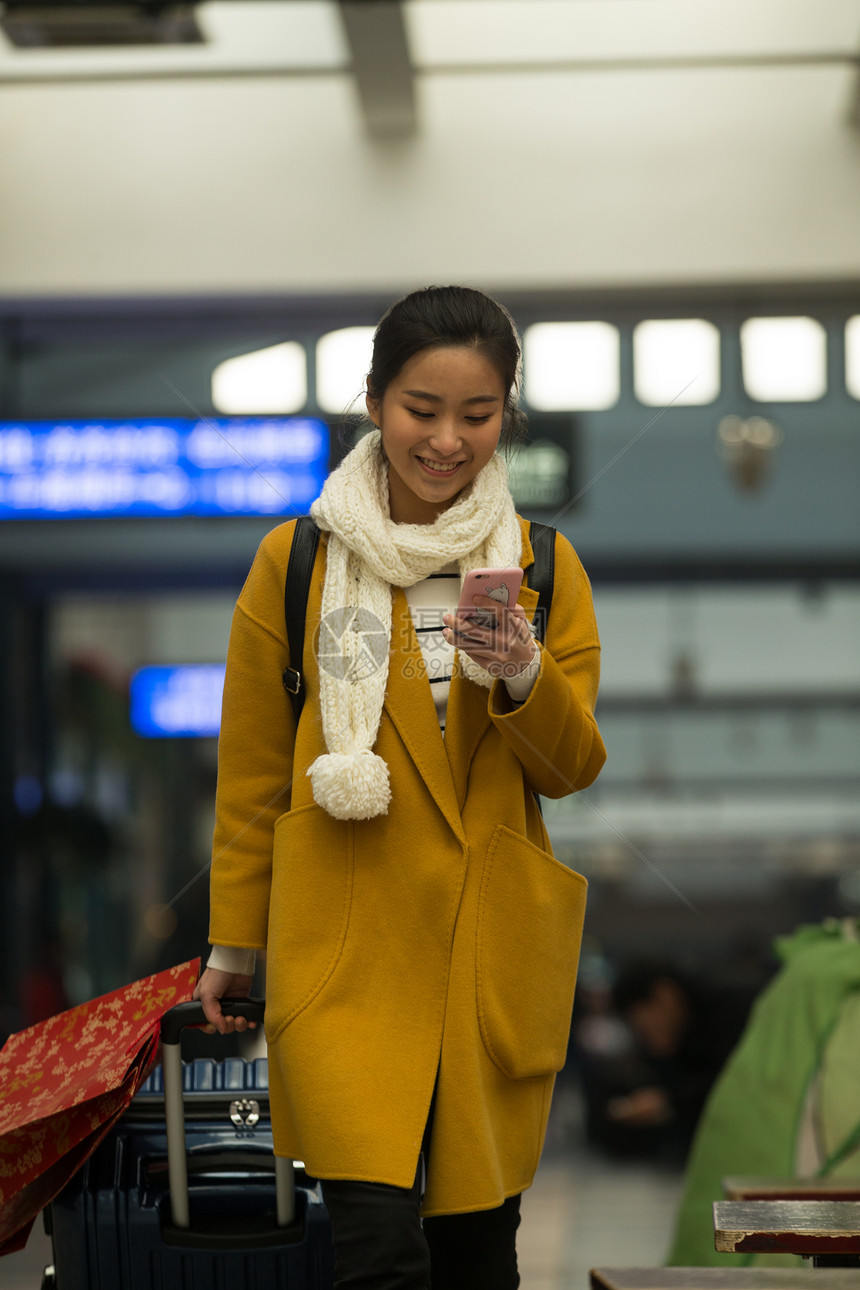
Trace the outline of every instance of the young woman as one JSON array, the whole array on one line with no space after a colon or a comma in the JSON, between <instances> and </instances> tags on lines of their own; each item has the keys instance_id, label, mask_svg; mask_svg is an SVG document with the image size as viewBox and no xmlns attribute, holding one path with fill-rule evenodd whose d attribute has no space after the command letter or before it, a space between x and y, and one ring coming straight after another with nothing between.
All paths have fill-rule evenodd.
<instances>
[{"instance_id":1,"label":"young woman","mask_svg":"<svg viewBox=\"0 0 860 1290\"><path fill-rule=\"evenodd\" d=\"M520 1193L531 1184L541 1151L554 1078L565 1056L585 897L585 880L554 859L535 793L558 798L592 783L606 756L593 716L600 648L587 578L568 540L556 536L554 592L544 647L529 630L538 595L527 586L533 558L527 523L516 516L499 447L516 434L520 349L513 321L500 305L476 290L454 287L418 290L391 307L376 329L366 403L373 428L332 474L311 512L322 532L307 603L304 659L287 659L283 587L296 522L282 524L265 537L237 605L230 640L221 729L211 901L212 956L196 990L211 1023L223 1032L246 1025L222 1015L218 999L250 990L255 951L266 950L270 1096L276 1153L301 1160L322 1181L335 1239L336 1285L391 1290L511 1290L519 1284L515 1248ZM507 608L486 597L497 623L484 628L455 614L462 577L472 568L513 566L526 572L517 604ZM280 682L287 663L301 669L307 698L297 726Z\"/></svg>"}]
</instances>

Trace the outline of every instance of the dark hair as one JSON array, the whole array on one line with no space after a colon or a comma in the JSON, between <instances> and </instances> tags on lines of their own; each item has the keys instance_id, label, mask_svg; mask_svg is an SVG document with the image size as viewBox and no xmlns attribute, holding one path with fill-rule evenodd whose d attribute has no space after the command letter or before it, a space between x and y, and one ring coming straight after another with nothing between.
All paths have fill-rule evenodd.
<instances>
[{"instance_id":1,"label":"dark hair","mask_svg":"<svg viewBox=\"0 0 860 1290\"><path fill-rule=\"evenodd\" d=\"M520 384L521 348L514 321L505 307L477 289L459 286L425 288L414 291L391 306L379 322L374 335L371 368L367 376L367 390L373 399L381 400L390 384L410 359L427 348L464 347L477 349L492 363L502 378L505 388L505 400L501 439L504 448L510 448L527 438L527 419L517 405Z\"/></svg>"},{"instance_id":2,"label":"dark hair","mask_svg":"<svg viewBox=\"0 0 860 1290\"><path fill-rule=\"evenodd\" d=\"M668 980L677 985L689 999L695 998L697 993L697 982L692 975L669 960L653 959L641 959L626 963L620 970L613 985L612 994L616 1009L622 1014L648 999L659 982Z\"/></svg>"}]
</instances>

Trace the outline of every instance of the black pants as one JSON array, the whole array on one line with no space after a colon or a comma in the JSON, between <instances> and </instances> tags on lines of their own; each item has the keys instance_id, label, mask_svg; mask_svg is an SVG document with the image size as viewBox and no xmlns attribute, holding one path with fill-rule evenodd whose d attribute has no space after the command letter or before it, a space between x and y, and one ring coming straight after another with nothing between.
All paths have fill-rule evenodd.
<instances>
[{"instance_id":1,"label":"black pants","mask_svg":"<svg viewBox=\"0 0 860 1290\"><path fill-rule=\"evenodd\" d=\"M515 1240L519 1221L520 1195L512 1196L498 1208L471 1213L432 1217L420 1222L420 1174L411 1190L367 1182L323 1181L323 1194L331 1219L335 1241L335 1290L507 1290L516 1290L519 1285Z\"/></svg>"}]
</instances>

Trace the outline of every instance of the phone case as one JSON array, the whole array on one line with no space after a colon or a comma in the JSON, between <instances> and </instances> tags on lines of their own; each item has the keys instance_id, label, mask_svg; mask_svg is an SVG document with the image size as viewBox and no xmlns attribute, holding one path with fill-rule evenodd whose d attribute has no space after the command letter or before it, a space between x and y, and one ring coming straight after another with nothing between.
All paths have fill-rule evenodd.
<instances>
[{"instance_id":1,"label":"phone case","mask_svg":"<svg viewBox=\"0 0 860 1290\"><path fill-rule=\"evenodd\" d=\"M485 595L507 607L516 603L524 572L519 566L499 569L484 568L469 571L465 578L457 611L458 617L469 617L482 626L492 627L496 625L496 617L489 610L474 606L472 599L474 595Z\"/></svg>"}]
</instances>

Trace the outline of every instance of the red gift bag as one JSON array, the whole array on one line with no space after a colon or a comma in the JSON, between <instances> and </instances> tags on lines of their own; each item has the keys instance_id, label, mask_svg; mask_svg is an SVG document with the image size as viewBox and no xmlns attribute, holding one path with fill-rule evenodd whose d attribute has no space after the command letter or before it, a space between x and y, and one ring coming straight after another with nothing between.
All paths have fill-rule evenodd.
<instances>
[{"instance_id":1,"label":"red gift bag","mask_svg":"<svg viewBox=\"0 0 860 1290\"><path fill-rule=\"evenodd\" d=\"M10 1036L0 1052L0 1256L23 1248L37 1215L57 1194L121 1116L157 1059L161 1018L173 1005L190 1000L201 968L198 959L135 982Z\"/></svg>"}]
</instances>

